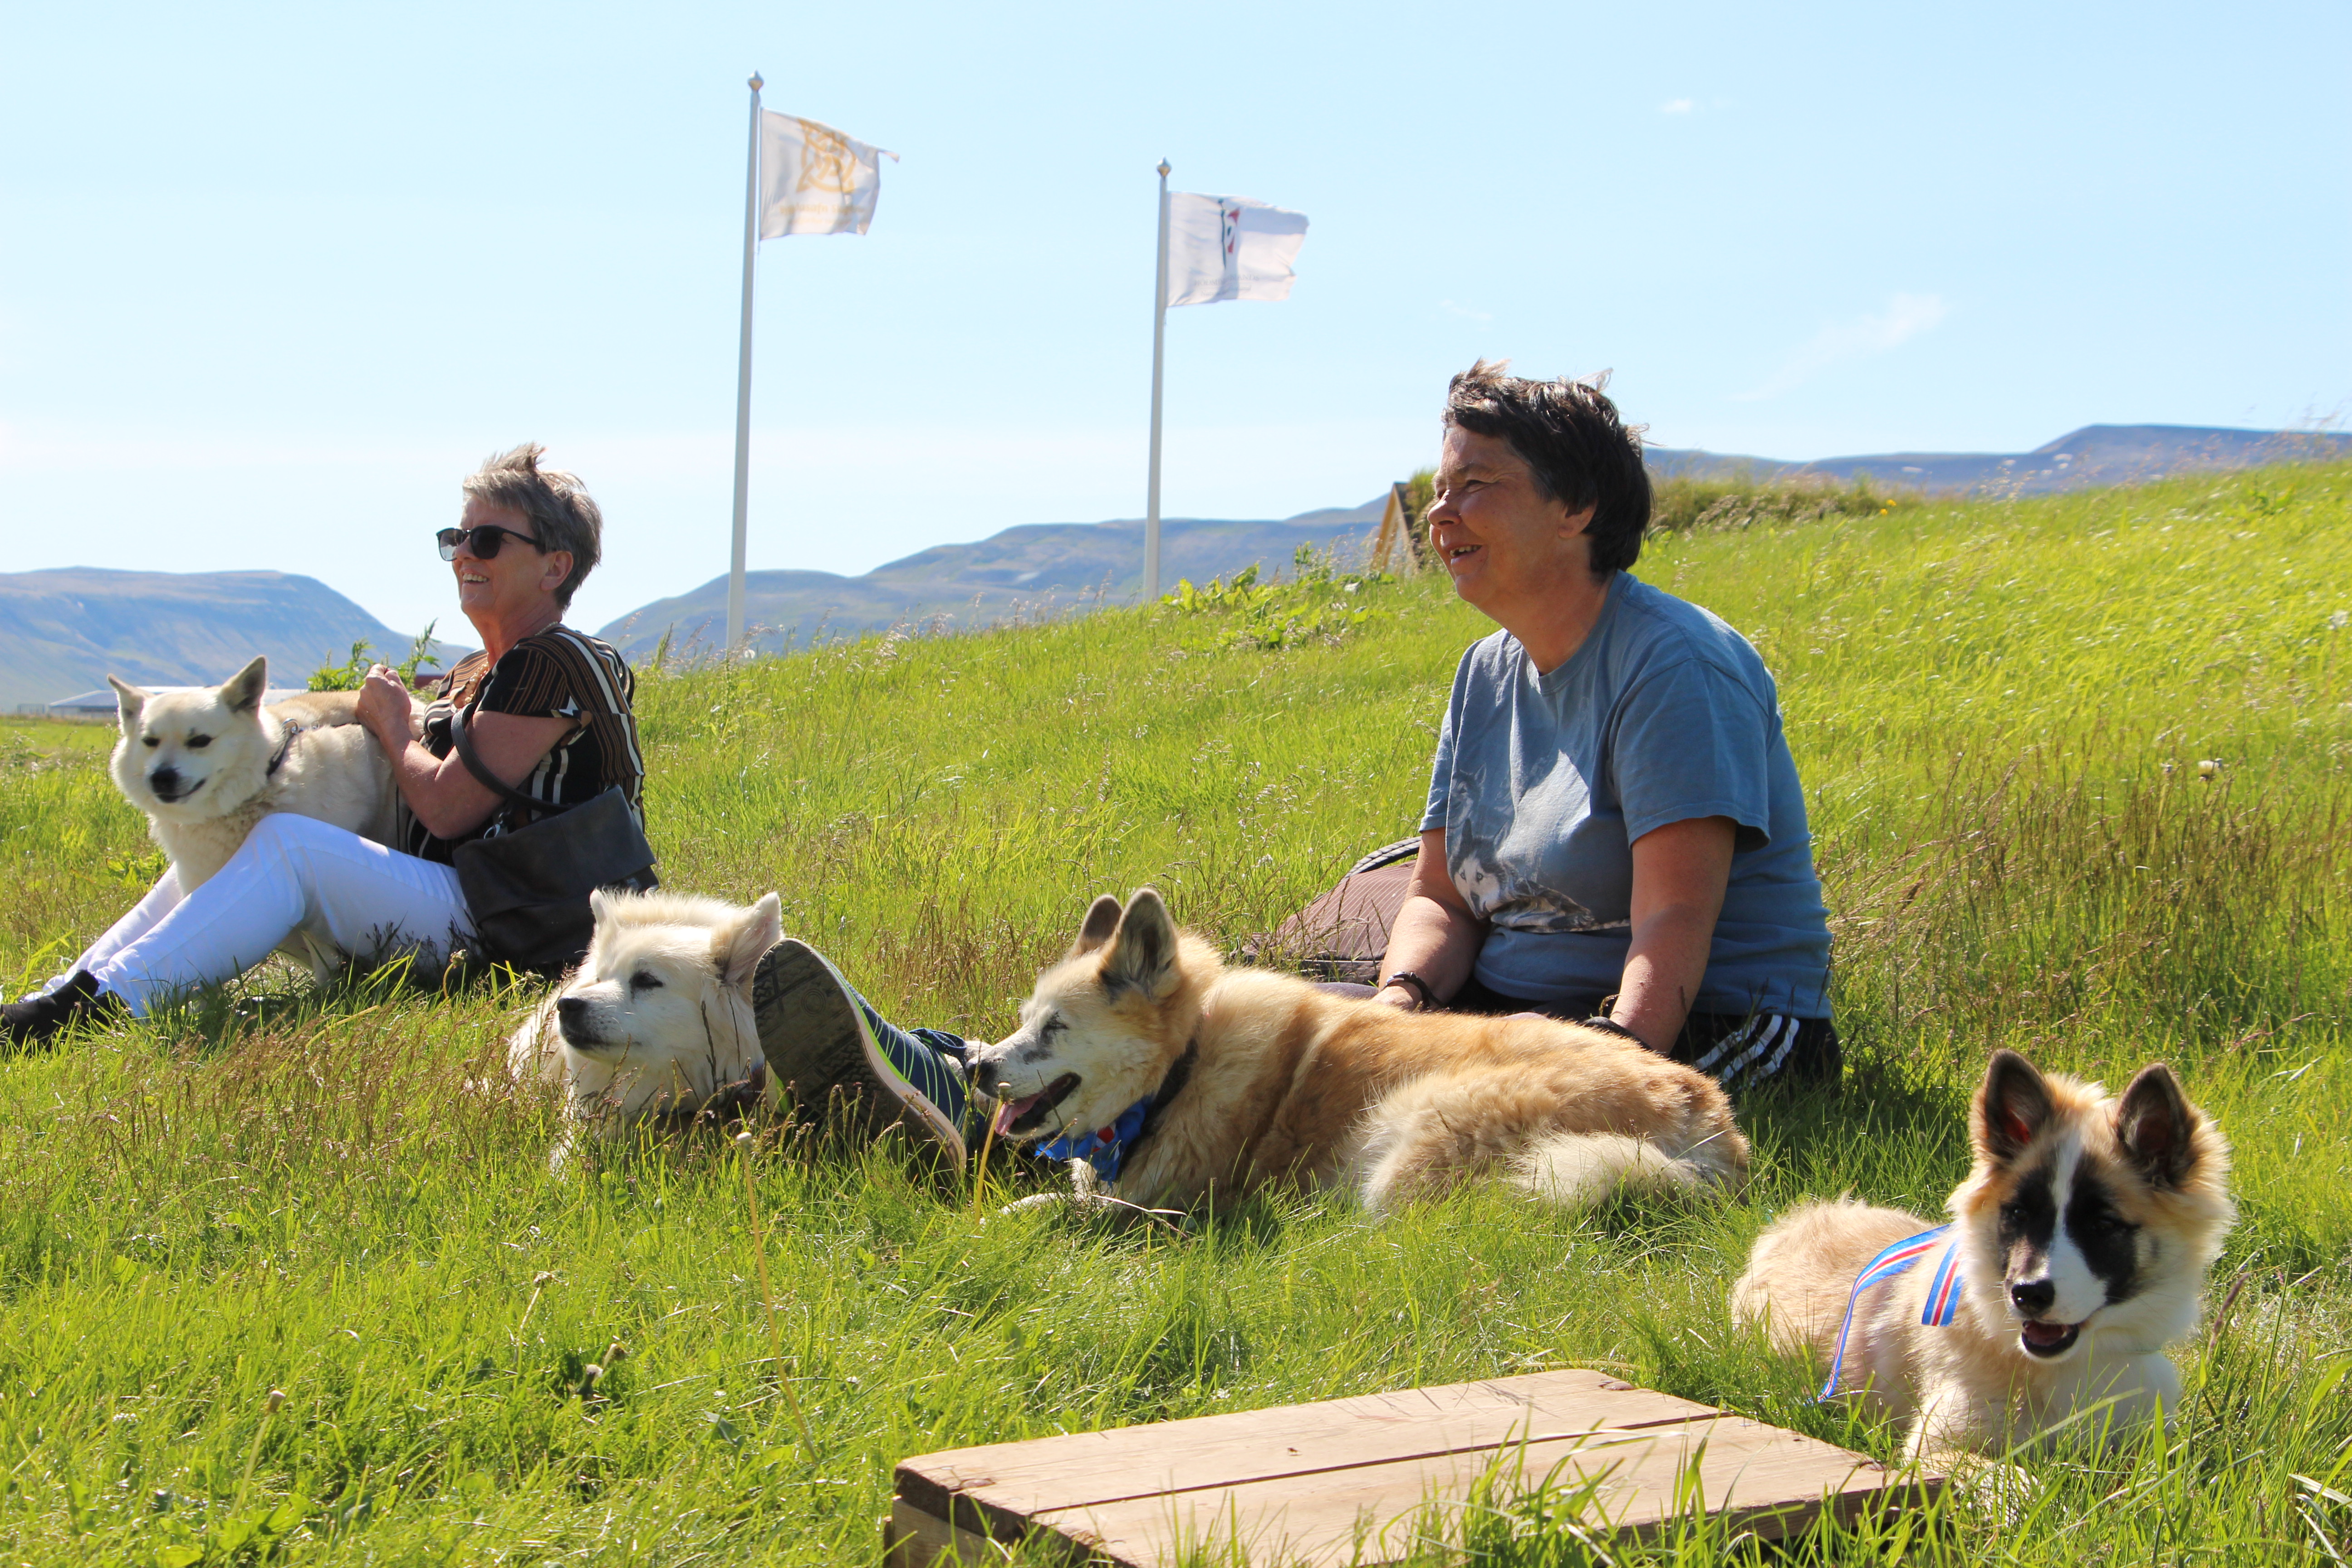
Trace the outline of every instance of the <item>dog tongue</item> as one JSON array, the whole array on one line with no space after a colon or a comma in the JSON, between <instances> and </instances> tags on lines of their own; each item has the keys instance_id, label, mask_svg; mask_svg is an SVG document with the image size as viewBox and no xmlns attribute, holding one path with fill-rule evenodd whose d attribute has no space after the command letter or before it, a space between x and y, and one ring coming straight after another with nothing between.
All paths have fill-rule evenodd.
<instances>
[{"instance_id":1,"label":"dog tongue","mask_svg":"<svg viewBox=\"0 0 2352 1568\"><path fill-rule=\"evenodd\" d=\"M1037 1094L1000 1105L993 1130L994 1135L1002 1137L1013 1135L1013 1125L1020 1117L1044 1099L1042 1094Z\"/></svg>"}]
</instances>

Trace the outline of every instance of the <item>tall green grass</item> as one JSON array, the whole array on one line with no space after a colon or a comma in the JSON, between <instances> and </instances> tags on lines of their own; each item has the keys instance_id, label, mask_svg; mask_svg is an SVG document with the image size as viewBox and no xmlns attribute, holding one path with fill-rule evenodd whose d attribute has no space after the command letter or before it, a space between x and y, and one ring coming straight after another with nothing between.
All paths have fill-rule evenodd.
<instances>
[{"instance_id":1,"label":"tall green grass","mask_svg":"<svg viewBox=\"0 0 2352 1568\"><path fill-rule=\"evenodd\" d=\"M1954 1499L1923 1523L1818 1531L1784 1554L1797 1563L2322 1561L2352 1533L2352 1305L2346 1025L2352 1009L2351 629L2352 467L2284 469L2031 501L1934 503L1661 536L1640 572L1747 630L1778 672L1837 930L1836 1001L1851 1068L1838 1093L1744 1101L1759 1175L1746 1200L1711 1211L1564 1215L1479 1189L1372 1226L1332 1198L1265 1197L1178 1234L994 1212L1039 1178L1000 1163L981 1193L877 1148L677 1135L550 1175L551 1110L497 1084L496 1062L522 994L357 978L323 992L274 968L158 1019L0 1061L0 1550L25 1562L864 1562L899 1457L949 1446L1579 1363L1893 1457L1900 1433L1805 1401L1816 1376L1727 1326L1724 1289L1768 1215L1802 1195L1847 1190L1932 1212L1967 1164L1961 1113L1990 1047L2117 1082L2147 1059L2170 1059L2236 1143L2242 1219L2213 1283L2228 1311L2181 1352L2191 1396L2178 1427L2113 1452L2028 1456L2021 1500ZM1459 650L1488 628L1437 580L1307 587L1368 615L1275 649L1235 637L1220 611L1119 610L1062 625L928 641L882 638L644 683L652 824L669 885L742 898L778 889L791 930L819 943L896 1016L992 1036L1095 894L1157 884L1184 920L1237 946L1416 822L1435 724ZM0 731L0 825L16 895L0 905L0 975L42 976L127 906L161 863L103 774L103 731L33 724ZM1443 1521L1429 1562L1722 1561L1762 1554L1703 1525L1646 1552L1580 1542L1551 1498L1500 1496ZM785 1362L775 1364L742 1182L757 1179ZM792 1377L814 1453L777 1392Z\"/></svg>"}]
</instances>

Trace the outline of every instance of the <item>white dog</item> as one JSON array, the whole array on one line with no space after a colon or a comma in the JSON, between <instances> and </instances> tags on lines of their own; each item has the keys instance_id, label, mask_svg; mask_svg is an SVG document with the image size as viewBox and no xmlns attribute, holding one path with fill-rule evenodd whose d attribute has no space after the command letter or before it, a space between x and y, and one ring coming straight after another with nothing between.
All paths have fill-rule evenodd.
<instances>
[{"instance_id":1,"label":"white dog","mask_svg":"<svg viewBox=\"0 0 2352 1568\"><path fill-rule=\"evenodd\" d=\"M149 691L108 676L119 700L121 737L111 759L111 776L125 796L149 816L152 836L170 860L183 893L192 891L221 869L263 815L283 811L315 818L388 846L394 838L395 795L388 760L353 713L356 693L306 693L266 709L267 659L258 657L220 687Z\"/></svg>"},{"instance_id":2,"label":"white dog","mask_svg":"<svg viewBox=\"0 0 2352 1568\"><path fill-rule=\"evenodd\" d=\"M748 909L694 895L601 891L592 895L594 933L586 959L509 1038L509 1074L519 1085L535 1081L561 1089L566 1121L574 1129L606 1134L652 1115L692 1114L746 1089L764 1100L769 1090L750 997L750 982L759 959L782 939L780 899L772 892Z\"/></svg>"}]
</instances>

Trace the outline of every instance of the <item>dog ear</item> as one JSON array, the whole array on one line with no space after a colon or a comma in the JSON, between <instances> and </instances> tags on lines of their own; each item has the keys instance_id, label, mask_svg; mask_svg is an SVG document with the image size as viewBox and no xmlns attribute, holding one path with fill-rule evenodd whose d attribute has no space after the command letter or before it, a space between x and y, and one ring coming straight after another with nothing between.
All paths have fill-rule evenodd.
<instances>
[{"instance_id":1,"label":"dog ear","mask_svg":"<svg viewBox=\"0 0 2352 1568\"><path fill-rule=\"evenodd\" d=\"M267 689L268 663L266 656L257 656L220 688L221 700L233 711L257 710Z\"/></svg>"},{"instance_id":2,"label":"dog ear","mask_svg":"<svg viewBox=\"0 0 2352 1568\"><path fill-rule=\"evenodd\" d=\"M1074 959L1097 951L1108 942L1118 926L1122 912L1120 903L1115 897L1104 895L1097 898L1090 907L1066 958Z\"/></svg>"},{"instance_id":3,"label":"dog ear","mask_svg":"<svg viewBox=\"0 0 2352 1568\"><path fill-rule=\"evenodd\" d=\"M593 927L602 928L608 923L615 908L615 900L609 891L602 888L592 889L589 898Z\"/></svg>"},{"instance_id":4,"label":"dog ear","mask_svg":"<svg viewBox=\"0 0 2352 1568\"><path fill-rule=\"evenodd\" d=\"M118 696L120 724L123 732L129 734L138 726L149 693L142 689L125 683L110 673L106 679Z\"/></svg>"},{"instance_id":5,"label":"dog ear","mask_svg":"<svg viewBox=\"0 0 2352 1568\"><path fill-rule=\"evenodd\" d=\"M2193 1140L2198 1122L2197 1113L2188 1103L2168 1066L2158 1062L2143 1068L2129 1084L2114 1114L2117 1141L2132 1163L2154 1186L2176 1189L2187 1178L2197 1159Z\"/></svg>"},{"instance_id":6,"label":"dog ear","mask_svg":"<svg viewBox=\"0 0 2352 1568\"><path fill-rule=\"evenodd\" d=\"M771 891L740 915L734 926L719 932L714 945L714 956L727 987L740 988L747 984L761 958L782 938L780 895Z\"/></svg>"},{"instance_id":7,"label":"dog ear","mask_svg":"<svg viewBox=\"0 0 2352 1568\"><path fill-rule=\"evenodd\" d=\"M1103 961L1102 978L1114 997L1122 990L1133 989L1155 999L1163 994L1174 977L1177 932L1159 894L1146 887L1133 895L1120 917Z\"/></svg>"},{"instance_id":8,"label":"dog ear","mask_svg":"<svg viewBox=\"0 0 2352 1568\"><path fill-rule=\"evenodd\" d=\"M1977 1152L1992 1164L2006 1164L2018 1157L2050 1120L2054 1109L2046 1080L2028 1060L2011 1050L1995 1051L1971 1111L1971 1134Z\"/></svg>"}]
</instances>

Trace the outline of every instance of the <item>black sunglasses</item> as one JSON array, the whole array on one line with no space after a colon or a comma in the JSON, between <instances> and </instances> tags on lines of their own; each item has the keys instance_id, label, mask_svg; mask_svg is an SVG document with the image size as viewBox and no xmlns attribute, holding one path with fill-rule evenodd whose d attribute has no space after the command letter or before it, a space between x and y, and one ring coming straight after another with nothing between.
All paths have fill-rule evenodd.
<instances>
[{"instance_id":1,"label":"black sunglasses","mask_svg":"<svg viewBox=\"0 0 2352 1568\"><path fill-rule=\"evenodd\" d=\"M538 538L496 525L481 525L471 529L444 528L436 533L440 557L445 561L454 561L460 544L467 544L474 557L485 561L495 559L508 539L513 539L544 550Z\"/></svg>"}]
</instances>

